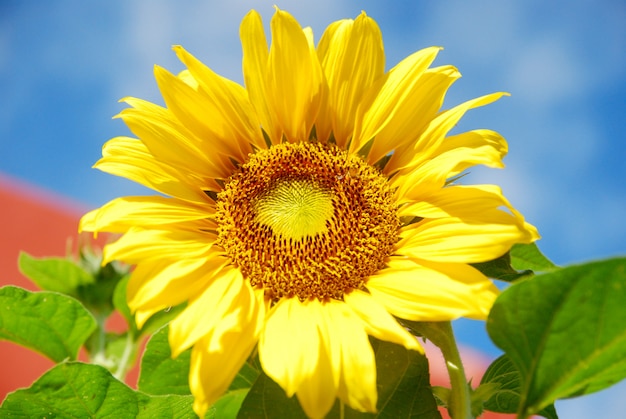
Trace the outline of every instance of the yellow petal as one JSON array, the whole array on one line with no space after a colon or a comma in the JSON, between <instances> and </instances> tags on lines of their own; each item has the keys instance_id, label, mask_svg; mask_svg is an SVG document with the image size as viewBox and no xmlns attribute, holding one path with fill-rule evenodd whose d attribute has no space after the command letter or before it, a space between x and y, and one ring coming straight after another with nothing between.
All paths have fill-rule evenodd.
<instances>
[{"instance_id":1,"label":"yellow petal","mask_svg":"<svg viewBox=\"0 0 626 419\"><path fill-rule=\"evenodd\" d=\"M185 69L180 72L179 72L177 76L183 81L190 86L195 90L198 90L199 86L199 84L197 80L196 80L188 69Z\"/></svg>"},{"instance_id":2,"label":"yellow petal","mask_svg":"<svg viewBox=\"0 0 626 419\"><path fill-rule=\"evenodd\" d=\"M267 87L267 99L270 104L270 112L274 112L286 138L290 142L307 140L312 127L312 115L317 115L322 89L322 82L316 55L312 54L309 42L298 22L287 12L277 10L271 22L272 40L268 60ZM274 143L278 139L272 138Z\"/></svg>"},{"instance_id":3,"label":"yellow petal","mask_svg":"<svg viewBox=\"0 0 626 419\"><path fill-rule=\"evenodd\" d=\"M317 304L315 301L311 302L300 303L298 299L288 298L281 300L273 307L268 316L265 328L259 340L259 354L261 363L266 374L281 386L290 398L300 387L304 378L316 372L318 365L318 360L321 343L318 330L317 321L314 317L314 310L308 308Z\"/></svg>"},{"instance_id":4,"label":"yellow petal","mask_svg":"<svg viewBox=\"0 0 626 419\"><path fill-rule=\"evenodd\" d=\"M248 307L243 307L235 328L211 331L194 345L191 355L189 378L190 388L194 398L193 409L200 418L204 417L207 410L213 404L225 393L235 377L249 356L257 341L265 316L263 297L262 291L252 291L248 285L243 292L248 296L252 293ZM221 343L216 346L216 341Z\"/></svg>"},{"instance_id":5,"label":"yellow petal","mask_svg":"<svg viewBox=\"0 0 626 419\"><path fill-rule=\"evenodd\" d=\"M401 207L399 211L400 216L420 217L426 219L439 219L449 217L461 219L467 224L484 225L497 224L515 226L519 231L519 243L528 243L536 240L540 237L535 227L527 223L521 213L515 209L503 195L501 189L494 185L481 185L463 186L459 185L444 188L428 195L420 197L418 201L413 202ZM412 229L418 225L406 227L408 230L417 231Z\"/></svg>"},{"instance_id":6,"label":"yellow petal","mask_svg":"<svg viewBox=\"0 0 626 419\"><path fill-rule=\"evenodd\" d=\"M131 264L135 264L147 259L172 258L188 257L192 258L205 256L211 249L216 238L215 233L197 231L144 229L135 226L130 229L116 242L106 245L103 252L103 263L107 263L113 260L119 260Z\"/></svg>"},{"instance_id":7,"label":"yellow petal","mask_svg":"<svg viewBox=\"0 0 626 419\"><path fill-rule=\"evenodd\" d=\"M324 418L332 406L337 397L337 386L334 381L335 375L333 370L333 366L328 353L321 344L319 348L307 348L316 351L317 370L304 376L296 395L301 406L309 418ZM297 366L292 367L297 368Z\"/></svg>"},{"instance_id":8,"label":"yellow petal","mask_svg":"<svg viewBox=\"0 0 626 419\"><path fill-rule=\"evenodd\" d=\"M435 192L444 187L447 181L467 168L477 164L481 164L496 168L503 166L501 159L506 150L506 143L502 144L505 140L498 135L478 134L474 135L475 131L458 135L476 140L466 147L461 146L435 153L435 157L422 163L408 171L401 171L391 178L390 183L395 190L395 198L399 204L410 201L416 201ZM459 139L454 136L446 138L446 142L451 137L455 143Z\"/></svg>"},{"instance_id":9,"label":"yellow petal","mask_svg":"<svg viewBox=\"0 0 626 419\"><path fill-rule=\"evenodd\" d=\"M155 77L162 95L168 108L179 121L181 125L185 127L197 137L204 140L205 144L204 152L217 152L243 162L248 153L252 151L249 142L250 138L242 138L233 127L228 118L219 107L220 105L213 102L210 97L201 90L196 90L174 75L159 66L155 66Z\"/></svg>"},{"instance_id":10,"label":"yellow petal","mask_svg":"<svg viewBox=\"0 0 626 419\"><path fill-rule=\"evenodd\" d=\"M464 150L464 155L463 160L458 162L456 166L447 174L450 177L456 176L471 166L479 164L494 168L504 168L502 160L506 155L508 151L508 146L506 140L498 133L491 130L479 129L444 138L445 139L434 154L442 154L454 150Z\"/></svg>"},{"instance_id":11,"label":"yellow petal","mask_svg":"<svg viewBox=\"0 0 626 419\"><path fill-rule=\"evenodd\" d=\"M529 243L535 240L538 236L534 227L526 224L520 228L519 221L514 216L503 212L493 214L493 218L486 221L477 219L466 220L461 218L451 217L426 220L404 227L401 231L401 240L397 245L400 254L431 261L469 263L483 262L497 258L505 253L516 243Z\"/></svg>"},{"instance_id":12,"label":"yellow petal","mask_svg":"<svg viewBox=\"0 0 626 419\"><path fill-rule=\"evenodd\" d=\"M197 186L199 182L189 175L174 168L160 163L151 155L146 146L136 139L125 137L117 137L108 141L103 147L103 157L93 166L102 171L129 179L154 190L158 192L185 200L201 203L206 203L212 200ZM202 184L205 189L217 191L221 187L213 180Z\"/></svg>"},{"instance_id":13,"label":"yellow petal","mask_svg":"<svg viewBox=\"0 0 626 419\"><path fill-rule=\"evenodd\" d=\"M134 107L125 109L116 117L121 118L133 133L143 142L154 157L165 165L175 167L181 170L194 173L201 178L227 177L232 169L224 165L224 161L214 158L215 154L210 155L202 151L200 142L192 133L179 123L167 109L161 107L142 100L126 97L123 101Z\"/></svg>"},{"instance_id":14,"label":"yellow petal","mask_svg":"<svg viewBox=\"0 0 626 419\"><path fill-rule=\"evenodd\" d=\"M259 354L264 371L284 389L289 397L295 392L305 412L311 417L324 417L338 396L355 410L375 412L377 396L376 387L376 373L374 355L364 328L363 322L347 304L333 300L322 303L315 299L301 303L298 299L281 300L273 309L259 343Z\"/></svg>"},{"instance_id":15,"label":"yellow petal","mask_svg":"<svg viewBox=\"0 0 626 419\"><path fill-rule=\"evenodd\" d=\"M466 220L479 220L483 222L494 220L503 212L500 208L504 206L513 211L515 210L504 197L500 188L494 185L457 185L443 188L435 193L420 197L418 201L410 203L400 208L399 216L414 216L432 219L436 218L453 217L462 218Z\"/></svg>"},{"instance_id":16,"label":"yellow petal","mask_svg":"<svg viewBox=\"0 0 626 419\"><path fill-rule=\"evenodd\" d=\"M373 298L383 305L389 312L398 317L415 321L447 321L462 317L485 319L499 292L492 282L478 271L468 265L458 264L418 264L411 261L404 261L397 267L392 266L381 271L369 279L366 285Z\"/></svg>"},{"instance_id":17,"label":"yellow petal","mask_svg":"<svg viewBox=\"0 0 626 419\"><path fill-rule=\"evenodd\" d=\"M114 199L102 207L86 214L80 219L79 231L87 231L96 232L103 231L115 233L123 233L135 225L144 227L164 225L196 220L206 220L206 228L215 228L215 223L206 219L215 213L215 207L210 205L200 207L177 199L158 196L137 196L135 197L125 197Z\"/></svg>"},{"instance_id":18,"label":"yellow petal","mask_svg":"<svg viewBox=\"0 0 626 419\"><path fill-rule=\"evenodd\" d=\"M227 267L214 274L214 278L196 298L192 299L182 313L170 323L170 331L169 338L174 358L208 333L216 334L217 338L210 340L211 345L208 349L212 351L221 351L225 349L220 342L219 338L220 332L231 330L235 331L242 328L244 315L252 307L256 307L253 292L249 282L245 280L238 268Z\"/></svg>"},{"instance_id":19,"label":"yellow petal","mask_svg":"<svg viewBox=\"0 0 626 419\"><path fill-rule=\"evenodd\" d=\"M209 122L217 138L224 143L237 143L243 152L249 149L242 144L248 142L260 148L266 147L255 112L248 98L248 94L242 86L216 74L209 68L180 46L175 46L174 50L179 58L188 68L194 79L198 81L201 93L205 95L212 106L203 111L210 116L220 115L221 121L216 118L214 122L221 122L220 126Z\"/></svg>"},{"instance_id":20,"label":"yellow petal","mask_svg":"<svg viewBox=\"0 0 626 419\"><path fill-rule=\"evenodd\" d=\"M459 78L460 74L454 66L445 66L428 69L424 72L415 83L408 95L403 106L399 106L392 121L375 136L366 160L372 164L388 154L393 153L401 156L405 153L412 153L414 144L437 113L441 107L446 93L451 84ZM384 173L391 173L386 164Z\"/></svg>"},{"instance_id":21,"label":"yellow petal","mask_svg":"<svg viewBox=\"0 0 626 419\"><path fill-rule=\"evenodd\" d=\"M320 40L318 52L329 87L329 98L326 104L329 108L332 128L337 145L344 148L352 134L357 108L365 91L379 78L384 74L385 58L381 32L375 21L362 12L355 20L343 20L335 23L327 28Z\"/></svg>"},{"instance_id":22,"label":"yellow petal","mask_svg":"<svg viewBox=\"0 0 626 419\"><path fill-rule=\"evenodd\" d=\"M381 304L368 294L362 291L356 290L344 295L344 301L361 319L365 325L365 331L370 335L382 340L399 344L408 349L419 351L423 353L423 349L416 338L412 335L395 320L385 309Z\"/></svg>"},{"instance_id":23,"label":"yellow petal","mask_svg":"<svg viewBox=\"0 0 626 419\"><path fill-rule=\"evenodd\" d=\"M417 52L403 60L388 73L385 78L381 78L364 96L356 115L356 122L353 139L350 145L350 151L355 152L377 135L389 124L393 124L399 112L404 112L416 103L408 102L415 99L415 86L424 72L435 58L440 48L432 47Z\"/></svg>"},{"instance_id":24,"label":"yellow petal","mask_svg":"<svg viewBox=\"0 0 626 419\"><path fill-rule=\"evenodd\" d=\"M432 119L424 131L416 141L411 150L407 150L408 152L394 154L388 163L385 169L387 173L391 173L396 170L408 171L437 155L436 151L442 143L447 134L460 120L468 110L489 104L499 99L503 96L508 94L502 92L498 92L467 101L453 108L441 113L436 117Z\"/></svg>"},{"instance_id":25,"label":"yellow petal","mask_svg":"<svg viewBox=\"0 0 626 419\"><path fill-rule=\"evenodd\" d=\"M256 11L252 10L244 17L240 27L240 35L243 52L243 70L244 80L250 101L251 101L261 122L261 125L271 140L274 145L280 143L282 135L282 130L277 121L276 116L268 104L267 81L268 61L269 57L268 46L260 16Z\"/></svg>"},{"instance_id":26,"label":"yellow petal","mask_svg":"<svg viewBox=\"0 0 626 419\"><path fill-rule=\"evenodd\" d=\"M370 344L367 334L355 313L344 303L332 300L322 307L324 311L325 319L324 325L326 330L322 330L322 334L328 341L335 342L340 351L339 364L336 360L332 366L334 371L340 371L339 396L344 403L356 410L363 412L375 412L377 403L376 372L375 356Z\"/></svg>"},{"instance_id":27,"label":"yellow petal","mask_svg":"<svg viewBox=\"0 0 626 419\"><path fill-rule=\"evenodd\" d=\"M145 322L155 313L180 304L199 294L212 279L211 275L223 267L227 259L219 252L214 252L213 256L202 258L162 259L145 261L138 264L131 275L127 290L127 298L129 307L135 314L138 327L142 327Z\"/></svg>"}]
</instances>

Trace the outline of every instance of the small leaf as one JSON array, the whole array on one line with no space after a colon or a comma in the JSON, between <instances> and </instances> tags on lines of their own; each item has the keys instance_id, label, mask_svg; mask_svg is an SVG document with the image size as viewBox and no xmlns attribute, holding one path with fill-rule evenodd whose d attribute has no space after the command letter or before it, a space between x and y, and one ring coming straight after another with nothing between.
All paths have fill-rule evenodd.
<instances>
[{"instance_id":1,"label":"small leaf","mask_svg":"<svg viewBox=\"0 0 626 419\"><path fill-rule=\"evenodd\" d=\"M57 258L36 258L24 252L20 252L18 264L21 273L27 277L43 290L58 292L78 298L78 288L94 283L94 277L88 272L69 259Z\"/></svg>"},{"instance_id":2,"label":"small leaf","mask_svg":"<svg viewBox=\"0 0 626 419\"><path fill-rule=\"evenodd\" d=\"M487 369L476 392L480 392L485 386L493 385L484 404L485 409L493 412L502 413L517 413L520 401L520 377L518 371L507 355L503 355L494 361ZM559 419L553 404L538 412L538 414L549 419Z\"/></svg>"},{"instance_id":3,"label":"small leaf","mask_svg":"<svg viewBox=\"0 0 626 419\"><path fill-rule=\"evenodd\" d=\"M0 287L0 339L6 339L39 352L56 362L60 362L66 359L76 359L79 348L96 328L96 322L91 314L76 300L66 295L50 292L32 292L13 286Z\"/></svg>"},{"instance_id":4,"label":"small leaf","mask_svg":"<svg viewBox=\"0 0 626 419\"><path fill-rule=\"evenodd\" d=\"M537 413L557 399L591 393L608 387L626 377L626 293L626 258L620 258L565 268L514 285L500 295L492 308L487 324L490 337L509 357L520 373L521 388L520 395L521 412L526 415Z\"/></svg>"},{"instance_id":5,"label":"small leaf","mask_svg":"<svg viewBox=\"0 0 626 419\"><path fill-rule=\"evenodd\" d=\"M531 270L537 272L550 272L558 269L559 268L544 255L541 252L535 243L525 244L518 243L513 246L510 251L511 264L515 269L522 270Z\"/></svg>"},{"instance_id":6,"label":"small leaf","mask_svg":"<svg viewBox=\"0 0 626 419\"><path fill-rule=\"evenodd\" d=\"M236 419L242 404L250 389L246 388L227 392L224 396L219 399L214 405L210 407L206 414L204 419Z\"/></svg>"},{"instance_id":7,"label":"small leaf","mask_svg":"<svg viewBox=\"0 0 626 419\"><path fill-rule=\"evenodd\" d=\"M177 418L196 418L192 408L193 400L191 396L149 396L133 390L113 377L105 368L96 365L72 362L57 365L41 377L29 388L16 391L8 395L0 408L0 417L19 417L40 418L47 417L102 418L107 417L123 419Z\"/></svg>"},{"instance_id":8,"label":"small leaf","mask_svg":"<svg viewBox=\"0 0 626 419\"><path fill-rule=\"evenodd\" d=\"M138 385L138 389L146 393L154 395L165 395L170 394L187 395L191 394L189 387L188 381L190 361L190 350L185 351L179 355L176 359L172 359L171 355L171 351L168 340L168 327L164 327L157 332L151 337L146 346L141 363L141 370Z\"/></svg>"}]
</instances>

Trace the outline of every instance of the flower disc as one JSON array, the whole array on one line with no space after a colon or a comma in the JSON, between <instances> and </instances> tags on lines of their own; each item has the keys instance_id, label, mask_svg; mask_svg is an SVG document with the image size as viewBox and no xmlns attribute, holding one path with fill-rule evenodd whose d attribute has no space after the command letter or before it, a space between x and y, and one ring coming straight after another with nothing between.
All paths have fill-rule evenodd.
<instances>
[{"instance_id":1,"label":"flower disc","mask_svg":"<svg viewBox=\"0 0 626 419\"><path fill-rule=\"evenodd\" d=\"M388 187L387 178L357 156L351 155L335 146L316 143L303 142L280 144L252 155L227 182L217 201L218 242L254 287L262 287L268 297L275 300L285 297L297 297L302 300L313 298L321 300L334 299L341 300L343 294L362 287L370 275L382 268L398 239L399 219Z\"/></svg>"}]
</instances>

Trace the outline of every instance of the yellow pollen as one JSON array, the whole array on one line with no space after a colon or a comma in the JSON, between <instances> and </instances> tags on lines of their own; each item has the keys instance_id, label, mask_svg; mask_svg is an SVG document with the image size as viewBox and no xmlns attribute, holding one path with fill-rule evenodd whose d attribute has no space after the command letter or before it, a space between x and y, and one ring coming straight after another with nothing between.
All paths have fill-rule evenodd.
<instances>
[{"instance_id":1,"label":"yellow pollen","mask_svg":"<svg viewBox=\"0 0 626 419\"><path fill-rule=\"evenodd\" d=\"M387 178L360 158L332 145L307 142L279 144L251 155L227 181L216 202L217 241L231 261L254 287L262 288L267 296L274 301L283 298L316 299L323 300L334 299L341 300L344 294L364 287L368 277L383 268L398 239L399 221L396 206L388 186Z\"/></svg>"},{"instance_id":2,"label":"yellow pollen","mask_svg":"<svg viewBox=\"0 0 626 419\"><path fill-rule=\"evenodd\" d=\"M287 180L278 183L255 202L254 207L256 214L256 219L260 224L270 227L277 235L295 240L313 236L327 231L326 222L332 217L333 211L332 198L330 191L322 189L312 181L304 180Z\"/></svg>"}]
</instances>

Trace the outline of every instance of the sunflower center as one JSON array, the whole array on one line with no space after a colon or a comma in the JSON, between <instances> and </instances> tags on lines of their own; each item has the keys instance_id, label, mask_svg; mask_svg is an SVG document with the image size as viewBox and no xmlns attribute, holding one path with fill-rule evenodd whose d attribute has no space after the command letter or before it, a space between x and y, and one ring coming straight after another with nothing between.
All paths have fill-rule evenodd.
<instances>
[{"instance_id":1,"label":"sunflower center","mask_svg":"<svg viewBox=\"0 0 626 419\"><path fill-rule=\"evenodd\" d=\"M263 288L267 296L274 300L297 297L302 300L317 298L321 300L342 299L344 293L363 287L368 277L383 267L398 238L399 220L386 177L361 159L334 146L315 143L302 142L280 144L252 155L228 181L217 199L218 243L253 286Z\"/></svg>"},{"instance_id":2,"label":"sunflower center","mask_svg":"<svg viewBox=\"0 0 626 419\"><path fill-rule=\"evenodd\" d=\"M304 179L300 180L283 180L275 185L255 202L256 219L259 223L268 227L277 234L288 239L298 240L308 237L313 237L319 233L325 233L327 229L326 222L332 217L333 211L332 196L329 190L323 188L310 180Z\"/></svg>"}]
</instances>

